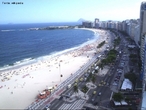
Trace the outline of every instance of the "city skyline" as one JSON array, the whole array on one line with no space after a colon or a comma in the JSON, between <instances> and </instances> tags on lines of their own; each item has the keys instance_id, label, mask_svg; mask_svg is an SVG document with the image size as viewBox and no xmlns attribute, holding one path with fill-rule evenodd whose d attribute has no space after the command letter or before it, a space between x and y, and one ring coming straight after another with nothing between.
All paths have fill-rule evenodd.
<instances>
[{"instance_id":1,"label":"city skyline","mask_svg":"<svg viewBox=\"0 0 146 110\"><path fill-rule=\"evenodd\" d=\"M132 2L129 0L130 1L122 0L113 0L107 1L109 0L100 1L94 0L90 1L86 0L78 0L70 1L72 0L56 1L57 0L41 1L37 0L33 1L27 1L29 0L21 1L14 1L10 0L8 1L4 1L0 0L1 1L0 8L1 6L0 15L1 15L0 24L5 24L12 23L16 24L21 23L40 23L59 22L75 22L82 18L86 20L94 21L95 18L98 18L103 21L112 20L120 21L128 19L138 19L140 15L139 16L139 11L141 3L144 0L132 0ZM24 4L11 4L13 2L17 3L20 2ZM9 2L10 4L6 4Z\"/></svg>"}]
</instances>

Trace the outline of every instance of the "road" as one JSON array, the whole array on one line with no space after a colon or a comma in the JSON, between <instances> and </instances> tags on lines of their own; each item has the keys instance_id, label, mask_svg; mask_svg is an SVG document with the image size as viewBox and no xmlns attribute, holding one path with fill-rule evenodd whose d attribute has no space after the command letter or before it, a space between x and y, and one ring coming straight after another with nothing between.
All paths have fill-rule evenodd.
<instances>
[{"instance_id":1,"label":"road","mask_svg":"<svg viewBox=\"0 0 146 110\"><path fill-rule=\"evenodd\" d=\"M64 109L74 109L76 105L77 108L79 104L81 108L86 102L91 102L91 101L94 97L95 101L93 102L106 101L104 100L109 100L109 99L111 96L112 91L110 90L110 86L108 85L109 86L104 86L98 87L95 89L97 92L97 93L101 92L102 94L99 98L98 95L92 95L94 90L89 90L88 94L90 98L89 99L88 101L87 101L80 99L76 101L72 102L74 103L65 102L62 98L61 100L57 99L56 99L51 103L50 108L53 109L59 109L57 108ZM114 71L111 69L110 68L108 74L103 77L99 76L97 76L97 82L94 84L98 85L98 82L99 84L101 80L102 80L109 83L110 84L112 80L112 77L115 75L111 73ZM74 92L73 87L69 89L62 94L68 94L68 92L71 96ZM79 82L78 85L79 89L81 90L81 89L85 84L87 82ZM102 50L105 50L107 45L105 45ZM93 63L89 66L88 65L88 69L91 65L95 64ZM113 40L113 38L110 42L110 46L111 44L111 43ZM104 53L105 52L101 52L100 55ZM91 71L95 70L91 68L91 70L89 71ZM111 76L109 78L109 74L110 72ZM84 75L80 76L83 77L84 77ZM96 62L98 62L97 60Z\"/></svg>"},{"instance_id":2,"label":"road","mask_svg":"<svg viewBox=\"0 0 146 110\"><path fill-rule=\"evenodd\" d=\"M42 100L40 104L37 104L37 107L34 107L32 108L43 109L47 106L45 105L49 105L49 108L52 109L80 109L86 104L91 103L92 105L105 106L108 104L104 102L109 102L112 93L111 86L115 76L116 71L120 62L120 61L122 54L122 52L120 56L119 55L119 59L115 63L115 65L111 66L109 70L105 76L100 76L98 74L96 79L97 79L95 83L97 86L98 87L94 89L90 89L87 94L89 95L89 99L88 100L84 100L79 98L80 99L73 101L75 102L68 102L65 100L65 96L63 99L59 99L60 97L68 94L72 95L74 93L73 86L71 88L67 89L67 86L70 84L74 85L73 84L77 78L80 79L81 77L84 78L84 73L90 68L90 71L93 71L95 68L96 67L92 68L91 67L92 66L100 60L102 58L98 58L99 55L103 55L107 45L111 45L111 48L113 44L112 43L114 39L114 34L112 39L107 39L109 44L105 44L100 50L103 50L95 56L91 61L78 71L67 79L66 81L62 82L62 83L58 88L53 94L53 98L52 97L44 100ZM79 81L78 83L78 87L81 91L81 88L87 83L84 81ZM98 86L101 81L106 82L106 84L102 86ZM119 49L120 51L123 47L124 46L120 45ZM93 91L96 91L96 94L94 95L93 96ZM97 94L101 93L101 95L100 96ZM62 90L60 93L59 90ZM51 98L53 99L51 101L50 100ZM94 102L93 100L94 98ZM108 84L110 85L107 85Z\"/></svg>"},{"instance_id":3,"label":"road","mask_svg":"<svg viewBox=\"0 0 146 110\"><path fill-rule=\"evenodd\" d=\"M105 76L103 77L98 76L97 79L97 80L96 84L98 85L100 85L98 84L102 82L100 81L107 82L105 83L110 85L98 86L98 88L94 89L95 90L90 90L89 95L90 95L90 99L86 102L88 103L92 103L92 104L101 106L101 105L105 107L107 106L109 102L111 97L112 91L117 92L121 84L120 82L115 89L116 90L111 89L112 87L113 81L116 75L117 70L119 67L121 60L121 59L123 55L123 51L120 55L119 53L119 57L113 66L111 66L109 70ZM118 51L120 51L124 49L123 40L122 38L121 40ZM98 93L95 95L93 95L93 91L95 91ZM101 103L107 102L106 101L108 102L106 103L105 104L105 105ZM101 93L101 95L98 94Z\"/></svg>"}]
</instances>

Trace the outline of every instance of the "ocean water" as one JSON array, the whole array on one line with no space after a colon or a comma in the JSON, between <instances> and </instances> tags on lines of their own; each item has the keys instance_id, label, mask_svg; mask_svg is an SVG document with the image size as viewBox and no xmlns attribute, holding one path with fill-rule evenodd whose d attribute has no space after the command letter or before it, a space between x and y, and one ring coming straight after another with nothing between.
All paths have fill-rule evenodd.
<instances>
[{"instance_id":1,"label":"ocean water","mask_svg":"<svg viewBox=\"0 0 146 110\"><path fill-rule=\"evenodd\" d=\"M88 30L78 29L70 29L50 30L35 30L31 31L27 29L31 28L35 28L51 26L64 25L76 25L76 23L67 23L69 24L61 23L46 23L41 24L22 24L4 25L0 25L0 70L1 70L12 67L13 66L26 64L31 62L36 62L45 58L49 58L56 55L63 53L81 46L93 41L93 40L97 39L97 36L95 36L94 32Z\"/></svg>"}]
</instances>

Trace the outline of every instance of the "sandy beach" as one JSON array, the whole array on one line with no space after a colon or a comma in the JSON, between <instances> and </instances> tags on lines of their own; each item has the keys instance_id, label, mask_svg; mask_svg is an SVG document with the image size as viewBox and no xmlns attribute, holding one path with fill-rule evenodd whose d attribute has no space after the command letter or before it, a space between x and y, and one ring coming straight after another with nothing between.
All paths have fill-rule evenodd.
<instances>
[{"instance_id":1,"label":"sandy beach","mask_svg":"<svg viewBox=\"0 0 146 110\"><path fill-rule=\"evenodd\" d=\"M92 31L97 35L98 33L99 37L99 38L93 42L89 44L85 45L74 50L73 50L52 58L40 61L37 61L39 62L28 65L22 66L18 68L13 69L6 71L0 72L0 94L1 92L0 99L0 109L23 109L27 107L33 102L35 101L39 92L49 87L57 86L71 75L73 74L92 59L92 58L99 50L96 48L99 43L107 39L107 32L103 30L91 29L87 29ZM60 75L64 76L60 78Z\"/></svg>"}]
</instances>

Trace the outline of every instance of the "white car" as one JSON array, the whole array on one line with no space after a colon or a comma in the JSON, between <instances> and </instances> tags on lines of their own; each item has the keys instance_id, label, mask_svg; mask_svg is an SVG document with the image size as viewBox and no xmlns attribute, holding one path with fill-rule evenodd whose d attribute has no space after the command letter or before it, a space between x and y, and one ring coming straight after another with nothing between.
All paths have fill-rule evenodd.
<instances>
[{"instance_id":1,"label":"white car","mask_svg":"<svg viewBox=\"0 0 146 110\"><path fill-rule=\"evenodd\" d=\"M116 85L114 86L118 85L115 81L113 84L114 85Z\"/></svg>"},{"instance_id":2,"label":"white car","mask_svg":"<svg viewBox=\"0 0 146 110\"><path fill-rule=\"evenodd\" d=\"M98 95L99 95L100 97L101 93L100 91Z\"/></svg>"},{"instance_id":3,"label":"white car","mask_svg":"<svg viewBox=\"0 0 146 110\"><path fill-rule=\"evenodd\" d=\"M95 99L92 99L93 102Z\"/></svg>"}]
</instances>

